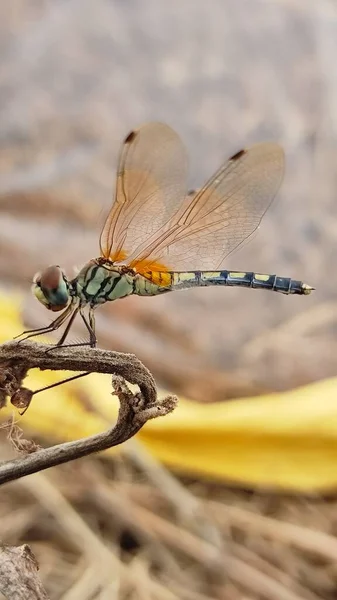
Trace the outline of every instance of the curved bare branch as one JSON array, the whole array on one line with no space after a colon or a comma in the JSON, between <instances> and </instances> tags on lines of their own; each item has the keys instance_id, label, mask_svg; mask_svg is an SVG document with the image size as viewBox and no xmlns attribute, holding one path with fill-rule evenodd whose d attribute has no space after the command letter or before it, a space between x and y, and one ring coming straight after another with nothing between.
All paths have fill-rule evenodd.
<instances>
[{"instance_id":1,"label":"curved bare branch","mask_svg":"<svg viewBox=\"0 0 337 600\"><path fill-rule=\"evenodd\" d=\"M37 367L41 369L85 371L89 373L108 373L112 375L112 379L114 394L118 396L120 404L117 421L113 427L102 433L78 440L38 450L32 454L0 464L0 484L5 483L50 467L70 461L121 444L136 434L147 420L168 414L175 408L177 401L176 396L168 396L158 401L154 378L148 370L134 355L83 347L77 348L57 348L33 342L9 342L0 346L0 396L3 402L6 397L14 398L17 406L20 398L29 403L34 393L21 385L29 369ZM140 392L132 393L125 382L138 385ZM53 348L53 351L45 351Z\"/></svg>"}]
</instances>

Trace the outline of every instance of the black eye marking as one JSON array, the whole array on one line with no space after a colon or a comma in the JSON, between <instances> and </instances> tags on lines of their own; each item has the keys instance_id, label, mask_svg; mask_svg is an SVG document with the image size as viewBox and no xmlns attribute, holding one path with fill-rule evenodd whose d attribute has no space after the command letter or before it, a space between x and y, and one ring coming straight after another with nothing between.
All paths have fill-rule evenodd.
<instances>
[{"instance_id":1,"label":"black eye marking","mask_svg":"<svg viewBox=\"0 0 337 600\"><path fill-rule=\"evenodd\" d=\"M242 157L246 152L246 150L244 149L242 149L232 156L232 157L228 160L235 161Z\"/></svg>"},{"instance_id":2,"label":"black eye marking","mask_svg":"<svg viewBox=\"0 0 337 600\"><path fill-rule=\"evenodd\" d=\"M135 138L137 134L137 132L135 131L131 131L125 139L124 143L127 144L131 143Z\"/></svg>"}]
</instances>

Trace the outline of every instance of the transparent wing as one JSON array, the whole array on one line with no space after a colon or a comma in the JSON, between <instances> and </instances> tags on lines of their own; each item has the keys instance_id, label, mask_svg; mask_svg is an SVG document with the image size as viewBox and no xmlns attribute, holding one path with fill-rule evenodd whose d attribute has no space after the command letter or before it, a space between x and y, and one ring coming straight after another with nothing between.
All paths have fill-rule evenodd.
<instances>
[{"instance_id":1,"label":"transparent wing","mask_svg":"<svg viewBox=\"0 0 337 600\"><path fill-rule=\"evenodd\" d=\"M185 196L186 190L187 166L187 158L185 150L179 137L169 126L159 123L149 123L130 133L125 140L120 157L117 176L115 199L103 229L100 240L101 255L114 261L123 260L164 226L176 211Z\"/></svg>"},{"instance_id":2,"label":"transparent wing","mask_svg":"<svg viewBox=\"0 0 337 600\"><path fill-rule=\"evenodd\" d=\"M264 214L271 203L282 181L284 170L284 154L281 147L273 143L262 143L239 152L223 165L201 190L193 196L186 196L182 204L167 226L163 228L159 235L153 236L129 258L128 263L140 272L149 270L157 263L164 264L168 270L187 270L216 269L221 267L225 258L253 234L259 225Z\"/></svg>"}]
</instances>

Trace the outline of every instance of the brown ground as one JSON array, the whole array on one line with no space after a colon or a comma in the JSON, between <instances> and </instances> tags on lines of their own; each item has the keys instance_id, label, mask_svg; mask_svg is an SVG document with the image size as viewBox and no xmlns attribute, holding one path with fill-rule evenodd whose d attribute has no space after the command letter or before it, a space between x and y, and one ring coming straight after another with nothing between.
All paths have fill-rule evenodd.
<instances>
[{"instance_id":1,"label":"brown ground","mask_svg":"<svg viewBox=\"0 0 337 600\"><path fill-rule=\"evenodd\" d=\"M102 308L98 324L100 345L137 354L165 387L201 401L214 401L272 389L283 389L336 374L336 230L337 84L335 62L337 47L337 10L334 0L306 3L299 0L191 0L183 2L84 0L61 2L13 0L0 6L1 57L0 72L0 286L5 290L28 290L31 275L48 264L59 263L69 271L98 253L98 232L111 200L118 147L128 130L147 120L162 120L175 127L185 141L191 157L190 187L198 187L224 159L243 146L272 138L283 143L287 157L287 174L282 190L253 242L228 260L228 268L273 272L307 281L318 289L310 298L293 298L237 289L198 290L151 299L133 298ZM42 577L52 597L66 600L114 598L221 598L330 599L337 597L335 501L282 498L215 487L203 482L184 481L171 499L171 481L164 488L127 455L112 466L91 459L52 472L2 489L0 537L9 544L30 543L40 562ZM33 326L47 323L49 316L27 294L25 321ZM282 521L301 526L300 530L287 530ZM202 519L191 518L197 504ZM170 585L175 597L164 591Z\"/></svg>"}]
</instances>

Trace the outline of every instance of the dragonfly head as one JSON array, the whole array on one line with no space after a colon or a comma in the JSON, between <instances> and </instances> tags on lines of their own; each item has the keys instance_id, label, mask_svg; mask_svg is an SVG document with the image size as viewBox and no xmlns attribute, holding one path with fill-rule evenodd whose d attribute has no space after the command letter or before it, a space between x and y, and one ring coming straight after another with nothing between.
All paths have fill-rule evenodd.
<instances>
[{"instance_id":1,"label":"dragonfly head","mask_svg":"<svg viewBox=\"0 0 337 600\"><path fill-rule=\"evenodd\" d=\"M58 266L50 266L41 273L35 275L33 280L32 291L35 297L47 308L55 312L64 309L68 304L70 299L69 284L63 270Z\"/></svg>"}]
</instances>

